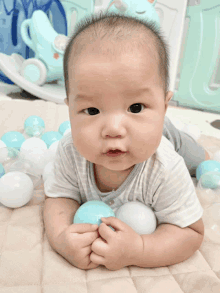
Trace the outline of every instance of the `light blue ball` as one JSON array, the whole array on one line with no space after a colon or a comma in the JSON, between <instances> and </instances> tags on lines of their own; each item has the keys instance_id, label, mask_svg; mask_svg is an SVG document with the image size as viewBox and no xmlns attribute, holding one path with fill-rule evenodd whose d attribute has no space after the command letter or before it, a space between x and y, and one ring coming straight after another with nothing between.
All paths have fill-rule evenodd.
<instances>
[{"instance_id":1,"label":"light blue ball","mask_svg":"<svg viewBox=\"0 0 220 293\"><path fill-rule=\"evenodd\" d=\"M0 162L0 178L5 175L5 170L2 164Z\"/></svg>"},{"instance_id":2,"label":"light blue ball","mask_svg":"<svg viewBox=\"0 0 220 293\"><path fill-rule=\"evenodd\" d=\"M73 224L79 223L83 223L96 224L100 225L102 223L101 218L104 217L115 217L115 214L113 210L108 205L101 201L96 200L90 201L89 201L81 205L77 211L74 217Z\"/></svg>"},{"instance_id":3,"label":"light blue ball","mask_svg":"<svg viewBox=\"0 0 220 293\"><path fill-rule=\"evenodd\" d=\"M204 174L200 177L200 183L202 188L216 189L220 187L220 172L211 171Z\"/></svg>"},{"instance_id":4,"label":"light blue ball","mask_svg":"<svg viewBox=\"0 0 220 293\"><path fill-rule=\"evenodd\" d=\"M41 138L46 144L48 148L52 145L51 144L55 142L60 140L62 137L62 136L59 132L55 131L50 131L48 132L47 132L44 134L43 135Z\"/></svg>"},{"instance_id":5,"label":"light blue ball","mask_svg":"<svg viewBox=\"0 0 220 293\"><path fill-rule=\"evenodd\" d=\"M198 181L202 175L208 172L214 171L216 172L220 172L220 162L212 160L208 160L206 161L202 161L204 162L200 163L196 170L196 177Z\"/></svg>"},{"instance_id":6,"label":"light blue ball","mask_svg":"<svg viewBox=\"0 0 220 293\"><path fill-rule=\"evenodd\" d=\"M45 129L45 125L44 121L41 117L34 115L30 116L25 120L24 126L24 129L27 134L28 135L32 137L33 136L39 136L43 133Z\"/></svg>"},{"instance_id":7,"label":"light blue ball","mask_svg":"<svg viewBox=\"0 0 220 293\"><path fill-rule=\"evenodd\" d=\"M20 151L21 146L22 144L25 140L24 136L19 132L15 131L11 131L6 133L1 137L1 140L5 143L7 147L14 148L19 151Z\"/></svg>"},{"instance_id":8,"label":"light blue ball","mask_svg":"<svg viewBox=\"0 0 220 293\"><path fill-rule=\"evenodd\" d=\"M59 132L63 137L63 135L67 129L70 129L71 127L70 121L64 121L60 126L58 132L59 130Z\"/></svg>"}]
</instances>

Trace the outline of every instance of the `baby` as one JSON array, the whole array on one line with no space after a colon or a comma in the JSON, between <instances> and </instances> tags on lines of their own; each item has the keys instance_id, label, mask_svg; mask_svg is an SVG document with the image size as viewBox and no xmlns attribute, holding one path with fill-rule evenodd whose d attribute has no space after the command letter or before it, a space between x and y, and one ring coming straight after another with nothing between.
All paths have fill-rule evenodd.
<instances>
[{"instance_id":1,"label":"baby","mask_svg":"<svg viewBox=\"0 0 220 293\"><path fill-rule=\"evenodd\" d=\"M203 210L197 197L191 176L195 175L196 169L201 162L209 159L208 153L191 137L175 128L165 114L173 93L168 90L168 66L169 60L167 46L161 35L152 24L134 18L110 14L106 15L94 15L79 24L67 47L64 58L65 81L67 97L65 101L69 108L71 131L60 140L54 165L54 174L44 183L46 198L44 210L45 229L50 245L71 264L81 269L92 269L102 265L111 270L117 270L130 265L149 268L172 265L188 259L201 245L204 237ZM115 211L123 204L130 201L138 201L152 208L157 218L157 227L154 233L147 235L139 235L131 227L115 217L103 218L101 226L89 224L73 224L73 218L80 205L90 200L99 200L105 202ZM114 227L114 231L109 226Z\"/></svg>"}]
</instances>

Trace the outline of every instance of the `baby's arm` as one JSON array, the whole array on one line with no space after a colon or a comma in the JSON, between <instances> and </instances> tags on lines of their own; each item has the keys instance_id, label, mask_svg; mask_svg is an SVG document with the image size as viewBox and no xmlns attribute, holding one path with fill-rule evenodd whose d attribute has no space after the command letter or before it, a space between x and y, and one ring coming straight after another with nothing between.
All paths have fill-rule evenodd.
<instances>
[{"instance_id":1,"label":"baby's arm","mask_svg":"<svg viewBox=\"0 0 220 293\"><path fill-rule=\"evenodd\" d=\"M95 269L98 265L91 262L90 258L91 250L91 246L94 241L99 237L97 229L98 229L98 225L87 224L73 224L73 218L79 206L78 202L72 199L64 198L47 198L45 202L44 215L44 221L46 232L49 242L55 251L59 253L63 257L70 263L75 266L81 269Z\"/></svg>"},{"instance_id":2,"label":"baby's arm","mask_svg":"<svg viewBox=\"0 0 220 293\"><path fill-rule=\"evenodd\" d=\"M140 255L136 260L134 264L140 267L156 267L167 266L179 263L187 259L193 255L197 251L201 245L204 237L204 227L202 219L193 224L185 228L181 228L175 225L169 224L160 224L157 228L153 234L146 235L142 235L143 243L143 250Z\"/></svg>"},{"instance_id":3,"label":"baby's arm","mask_svg":"<svg viewBox=\"0 0 220 293\"><path fill-rule=\"evenodd\" d=\"M50 245L56 250L58 249L57 244L58 246L57 239L59 235L64 229L73 224L73 218L76 212L79 207L80 206L78 202L72 199L64 198L51 198L46 196L46 200L45 200L43 216L44 218L44 223L46 232Z\"/></svg>"},{"instance_id":4,"label":"baby's arm","mask_svg":"<svg viewBox=\"0 0 220 293\"><path fill-rule=\"evenodd\" d=\"M142 235L137 234L132 228L120 220L114 217L108 217L106 218L102 218L102 222L99 228L99 233L101 237L94 241L92 245L92 253L90 258L93 263L102 265L111 270L117 270L125 266L132 265L149 268L167 266L179 263L187 259L193 255L196 250L198 250L203 240L204 234L204 227L202 219L185 228L181 228L175 225L162 223L157 228L154 233L150 234ZM110 226L114 228L116 232L114 232L108 227Z\"/></svg>"}]
</instances>

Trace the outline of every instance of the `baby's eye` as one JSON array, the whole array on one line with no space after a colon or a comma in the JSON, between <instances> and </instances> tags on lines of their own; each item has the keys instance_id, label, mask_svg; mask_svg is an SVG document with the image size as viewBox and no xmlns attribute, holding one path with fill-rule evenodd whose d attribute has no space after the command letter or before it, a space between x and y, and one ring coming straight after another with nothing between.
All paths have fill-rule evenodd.
<instances>
[{"instance_id":1,"label":"baby's eye","mask_svg":"<svg viewBox=\"0 0 220 293\"><path fill-rule=\"evenodd\" d=\"M97 113L99 110L97 108L92 107L88 108L82 111L84 112L88 110L88 114L91 115L95 115L99 113Z\"/></svg>"},{"instance_id":2,"label":"baby's eye","mask_svg":"<svg viewBox=\"0 0 220 293\"><path fill-rule=\"evenodd\" d=\"M141 112L141 107L144 107L144 105L140 103L137 103L132 105L128 108L130 108L132 113L137 113Z\"/></svg>"}]
</instances>

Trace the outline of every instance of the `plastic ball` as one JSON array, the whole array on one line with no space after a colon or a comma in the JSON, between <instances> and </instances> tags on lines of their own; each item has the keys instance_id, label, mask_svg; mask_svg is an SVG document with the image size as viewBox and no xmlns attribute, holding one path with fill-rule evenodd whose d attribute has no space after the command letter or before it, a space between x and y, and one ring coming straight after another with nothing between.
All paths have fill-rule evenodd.
<instances>
[{"instance_id":1,"label":"plastic ball","mask_svg":"<svg viewBox=\"0 0 220 293\"><path fill-rule=\"evenodd\" d=\"M20 153L25 152L33 149L36 148L44 150L47 150L47 146L45 142L42 139L34 137L32 138L28 138L21 146Z\"/></svg>"},{"instance_id":2,"label":"plastic ball","mask_svg":"<svg viewBox=\"0 0 220 293\"><path fill-rule=\"evenodd\" d=\"M10 172L4 175L0 180L0 202L5 206L11 208L18 208L25 205L26 204L30 201L33 196L33 189L34 191L33 183L29 176L21 172Z\"/></svg>"},{"instance_id":3,"label":"plastic ball","mask_svg":"<svg viewBox=\"0 0 220 293\"><path fill-rule=\"evenodd\" d=\"M204 207L202 208L206 208L212 204L216 202L220 201L220 172L210 172L203 174L197 184L197 194L201 204Z\"/></svg>"},{"instance_id":4,"label":"plastic ball","mask_svg":"<svg viewBox=\"0 0 220 293\"><path fill-rule=\"evenodd\" d=\"M213 172L208 172L204 174L200 177L199 184L202 187L208 189L214 189L214 190L220 187L220 172L212 171Z\"/></svg>"},{"instance_id":5,"label":"plastic ball","mask_svg":"<svg viewBox=\"0 0 220 293\"><path fill-rule=\"evenodd\" d=\"M64 132L63 136L64 136L71 132L71 128L69 129L68 129Z\"/></svg>"},{"instance_id":6,"label":"plastic ball","mask_svg":"<svg viewBox=\"0 0 220 293\"><path fill-rule=\"evenodd\" d=\"M4 174L5 176L5 170L2 164L0 162L0 179Z\"/></svg>"},{"instance_id":7,"label":"plastic ball","mask_svg":"<svg viewBox=\"0 0 220 293\"><path fill-rule=\"evenodd\" d=\"M208 172L213 172L211 171L220 172L220 162L212 160L208 160L206 161L202 161L204 162L200 163L196 170L196 177L199 182L200 177L204 174Z\"/></svg>"},{"instance_id":8,"label":"plastic ball","mask_svg":"<svg viewBox=\"0 0 220 293\"><path fill-rule=\"evenodd\" d=\"M30 149L25 152L24 151L20 153L19 158L19 160L23 161L27 161L31 162L32 165L34 165L36 173L37 174L42 175L44 169L47 163L49 162L48 149L46 150L39 148L32 148L34 149Z\"/></svg>"},{"instance_id":9,"label":"plastic ball","mask_svg":"<svg viewBox=\"0 0 220 293\"><path fill-rule=\"evenodd\" d=\"M8 152L6 144L1 140L0 141L0 163L3 163L6 159L8 155Z\"/></svg>"},{"instance_id":10,"label":"plastic ball","mask_svg":"<svg viewBox=\"0 0 220 293\"><path fill-rule=\"evenodd\" d=\"M52 157L55 158L55 155L58 147L59 141L55 141L57 142L52 143L50 147L49 148L50 152Z\"/></svg>"},{"instance_id":11,"label":"plastic ball","mask_svg":"<svg viewBox=\"0 0 220 293\"><path fill-rule=\"evenodd\" d=\"M43 173L43 181L45 182L54 172L54 164L53 162L49 162L45 167Z\"/></svg>"},{"instance_id":12,"label":"plastic ball","mask_svg":"<svg viewBox=\"0 0 220 293\"><path fill-rule=\"evenodd\" d=\"M71 126L70 121L64 121L60 126L58 132L59 130L59 133L63 136L66 130L71 129Z\"/></svg>"},{"instance_id":13,"label":"plastic ball","mask_svg":"<svg viewBox=\"0 0 220 293\"><path fill-rule=\"evenodd\" d=\"M116 212L116 217L131 227L134 231L140 235L145 234L149 234L153 233L156 229L157 222L156 217L154 213L151 208L142 203L138 202L130 202L123 204Z\"/></svg>"},{"instance_id":14,"label":"plastic ball","mask_svg":"<svg viewBox=\"0 0 220 293\"><path fill-rule=\"evenodd\" d=\"M24 130L27 135L32 137L33 136L37 137L42 135L45 129L45 125L44 121L41 117L34 115L30 116L25 120L24 126Z\"/></svg>"},{"instance_id":15,"label":"plastic ball","mask_svg":"<svg viewBox=\"0 0 220 293\"><path fill-rule=\"evenodd\" d=\"M41 182L41 171L37 168L36 164L32 164L34 163L30 161L21 155L19 155L17 160L12 164L11 165L9 169L9 172L14 172L16 171L24 173L30 177L33 183L34 187L35 188L39 186Z\"/></svg>"},{"instance_id":16,"label":"plastic ball","mask_svg":"<svg viewBox=\"0 0 220 293\"><path fill-rule=\"evenodd\" d=\"M51 144L55 142L60 140L62 137L60 133L55 131L48 131L50 132L46 132L41 138L46 144L48 148L52 145Z\"/></svg>"},{"instance_id":17,"label":"plastic ball","mask_svg":"<svg viewBox=\"0 0 220 293\"><path fill-rule=\"evenodd\" d=\"M205 237L213 242L220 244L220 203L214 203L204 210L203 217L205 229Z\"/></svg>"},{"instance_id":18,"label":"plastic ball","mask_svg":"<svg viewBox=\"0 0 220 293\"><path fill-rule=\"evenodd\" d=\"M89 201L81 205L77 211L74 217L73 224L79 223L83 223L96 224L100 225L102 223L101 218L104 217L115 217L114 211L108 205L101 201L95 200L91 201Z\"/></svg>"},{"instance_id":19,"label":"plastic ball","mask_svg":"<svg viewBox=\"0 0 220 293\"><path fill-rule=\"evenodd\" d=\"M2 164L4 168L5 172L6 174L10 168L11 165L15 162L16 162L19 156L20 152L13 148L5 147L4 148L0 148L0 164Z\"/></svg>"},{"instance_id":20,"label":"plastic ball","mask_svg":"<svg viewBox=\"0 0 220 293\"><path fill-rule=\"evenodd\" d=\"M1 148L0 146L0 163L5 164L7 164L11 162L12 160L12 162L16 159L20 152L17 149L8 147L3 147Z\"/></svg>"},{"instance_id":21,"label":"plastic ball","mask_svg":"<svg viewBox=\"0 0 220 293\"><path fill-rule=\"evenodd\" d=\"M21 146L25 140L24 136L19 132L15 131L11 131L6 133L1 137L1 139L6 145L8 147L14 148L20 151Z\"/></svg>"}]
</instances>

